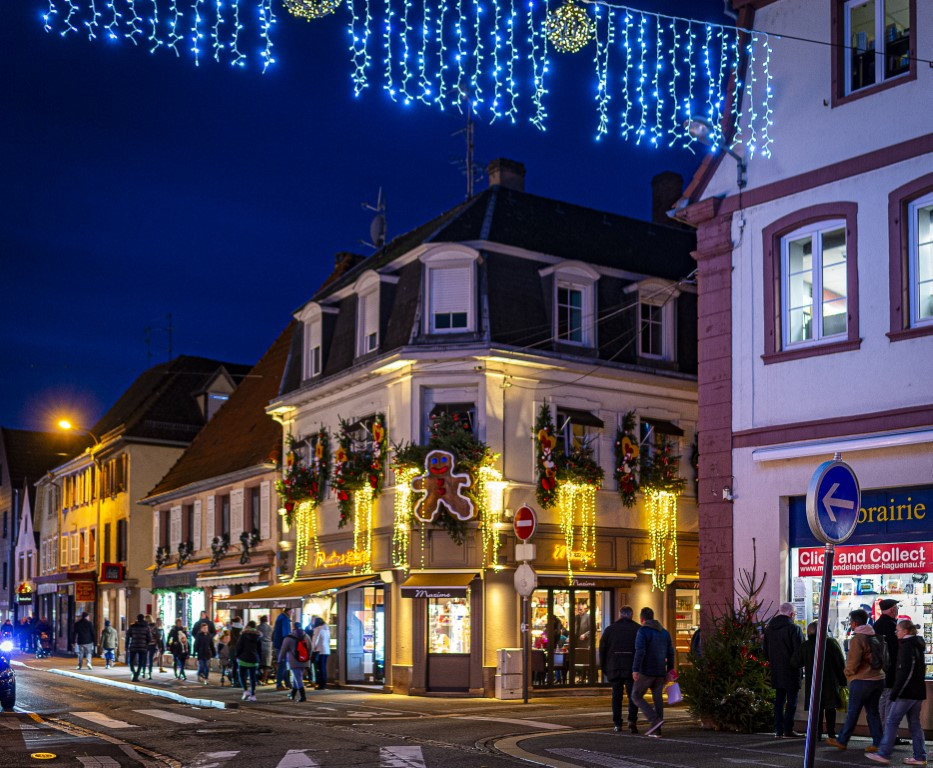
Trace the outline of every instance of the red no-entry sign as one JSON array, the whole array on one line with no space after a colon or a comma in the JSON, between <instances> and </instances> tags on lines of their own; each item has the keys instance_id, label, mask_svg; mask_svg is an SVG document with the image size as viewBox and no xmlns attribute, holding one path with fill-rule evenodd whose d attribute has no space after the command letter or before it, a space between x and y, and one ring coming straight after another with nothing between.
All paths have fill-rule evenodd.
<instances>
[{"instance_id":1,"label":"red no-entry sign","mask_svg":"<svg viewBox=\"0 0 933 768\"><path fill-rule=\"evenodd\" d=\"M522 505L516 512L513 519L513 529L517 538L524 542L529 540L532 536L536 527L536 514L530 507Z\"/></svg>"}]
</instances>

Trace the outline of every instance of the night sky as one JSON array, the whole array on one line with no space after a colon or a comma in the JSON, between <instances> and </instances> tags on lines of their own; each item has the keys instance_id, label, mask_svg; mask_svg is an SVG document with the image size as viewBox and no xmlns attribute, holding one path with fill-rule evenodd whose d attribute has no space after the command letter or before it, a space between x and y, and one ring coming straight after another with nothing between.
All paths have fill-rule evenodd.
<instances>
[{"instance_id":1,"label":"night sky","mask_svg":"<svg viewBox=\"0 0 933 768\"><path fill-rule=\"evenodd\" d=\"M41 16L47 6L38 0L0 2L0 361L0 426L47 430L63 412L79 424L92 425L148 364L145 329L163 327L172 313L174 353L253 364L329 273L337 251L372 252L358 241L368 239L372 213L360 207L385 188L389 239L461 202L467 183L452 161L466 152L463 137L450 135L466 123L456 112L392 103L377 77L361 98L352 96L345 13L309 24L278 7L273 37L277 63L263 76L255 58L247 70L205 60L197 69L188 55L150 54L127 43L45 33ZM529 124L524 110L518 124L478 122L475 154L481 165L500 155L525 163L527 191L643 219L650 216L650 178L661 170L674 169L688 180L701 157L682 149L653 150L612 136L595 142L597 117L593 97L593 49L575 56L552 53L548 129L544 134ZM636 0L637 7L727 23L720 0ZM167 359L166 333L153 331L151 364Z\"/></svg>"}]
</instances>

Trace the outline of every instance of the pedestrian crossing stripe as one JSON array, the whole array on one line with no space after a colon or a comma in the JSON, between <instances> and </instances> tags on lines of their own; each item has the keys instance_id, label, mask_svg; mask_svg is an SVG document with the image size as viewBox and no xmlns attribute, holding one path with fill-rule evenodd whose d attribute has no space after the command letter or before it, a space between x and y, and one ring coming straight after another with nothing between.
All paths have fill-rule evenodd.
<instances>
[{"instance_id":1,"label":"pedestrian crossing stripe","mask_svg":"<svg viewBox=\"0 0 933 768\"><path fill-rule=\"evenodd\" d=\"M193 717L160 709L138 709L133 711L137 713L156 718L182 724L200 724L206 722L202 719Z\"/></svg>"},{"instance_id":2,"label":"pedestrian crossing stripe","mask_svg":"<svg viewBox=\"0 0 933 768\"><path fill-rule=\"evenodd\" d=\"M381 768L426 768L421 746L396 746L394 747L384 747L380 748L380 764Z\"/></svg>"}]
</instances>

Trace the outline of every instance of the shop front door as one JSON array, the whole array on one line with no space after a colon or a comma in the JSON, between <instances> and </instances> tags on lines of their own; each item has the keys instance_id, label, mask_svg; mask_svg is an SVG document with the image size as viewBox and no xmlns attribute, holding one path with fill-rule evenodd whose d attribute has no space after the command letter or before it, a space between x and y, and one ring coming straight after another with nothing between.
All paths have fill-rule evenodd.
<instances>
[{"instance_id":1,"label":"shop front door","mask_svg":"<svg viewBox=\"0 0 933 768\"><path fill-rule=\"evenodd\" d=\"M385 657L385 619L384 586L362 586L349 591L347 595L346 654L347 682L381 685L384 681Z\"/></svg>"}]
</instances>

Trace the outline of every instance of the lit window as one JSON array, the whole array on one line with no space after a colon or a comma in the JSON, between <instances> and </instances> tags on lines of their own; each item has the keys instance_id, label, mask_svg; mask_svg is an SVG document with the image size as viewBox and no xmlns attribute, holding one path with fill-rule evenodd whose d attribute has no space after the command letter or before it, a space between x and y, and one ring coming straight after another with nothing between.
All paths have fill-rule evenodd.
<instances>
[{"instance_id":1,"label":"lit window","mask_svg":"<svg viewBox=\"0 0 933 768\"><path fill-rule=\"evenodd\" d=\"M782 312L783 343L785 348L847 335L848 310L847 287L848 278L845 221L821 222L782 237Z\"/></svg>"},{"instance_id":2,"label":"lit window","mask_svg":"<svg viewBox=\"0 0 933 768\"><path fill-rule=\"evenodd\" d=\"M844 4L846 92L850 93L891 79L909 72L911 55L910 46L910 0L849 0Z\"/></svg>"},{"instance_id":3,"label":"lit window","mask_svg":"<svg viewBox=\"0 0 933 768\"><path fill-rule=\"evenodd\" d=\"M583 451L589 452L596 458L596 449L598 441L599 432L604 426L604 422L591 412L584 410L558 407L556 418L556 426L558 437L563 443L562 449L568 454Z\"/></svg>"},{"instance_id":4,"label":"lit window","mask_svg":"<svg viewBox=\"0 0 933 768\"><path fill-rule=\"evenodd\" d=\"M909 265L911 326L927 325L933 323L933 192L913 202L908 208L909 246Z\"/></svg>"},{"instance_id":5,"label":"lit window","mask_svg":"<svg viewBox=\"0 0 933 768\"><path fill-rule=\"evenodd\" d=\"M594 347L596 336L595 318L597 309L595 287L600 275L590 265L575 261L567 261L539 271L541 278L553 278L552 300L553 314L553 339L559 343Z\"/></svg>"},{"instance_id":6,"label":"lit window","mask_svg":"<svg viewBox=\"0 0 933 768\"><path fill-rule=\"evenodd\" d=\"M435 333L445 333L469 330L472 325L472 265L458 266L429 267L428 271L430 332Z\"/></svg>"},{"instance_id":7,"label":"lit window","mask_svg":"<svg viewBox=\"0 0 933 768\"><path fill-rule=\"evenodd\" d=\"M222 406L229 399L229 395L220 393L209 393L207 403L207 419L210 420L218 411Z\"/></svg>"}]
</instances>

